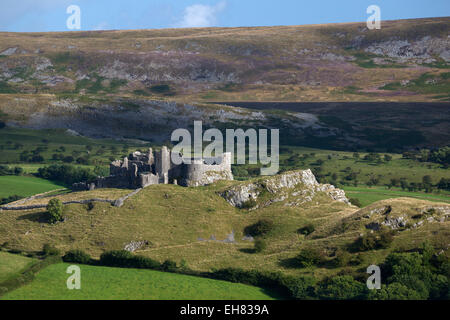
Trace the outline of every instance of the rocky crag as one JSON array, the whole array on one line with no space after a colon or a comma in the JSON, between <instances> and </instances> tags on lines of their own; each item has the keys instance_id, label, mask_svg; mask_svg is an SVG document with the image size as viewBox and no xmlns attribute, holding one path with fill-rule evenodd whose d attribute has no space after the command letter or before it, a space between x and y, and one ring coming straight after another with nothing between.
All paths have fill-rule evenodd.
<instances>
[{"instance_id":1,"label":"rocky crag","mask_svg":"<svg viewBox=\"0 0 450 320\"><path fill-rule=\"evenodd\" d=\"M255 209L271 205L272 203L283 202L285 206L298 206L304 203L315 201L314 200L317 195L325 195L332 200L350 204L346 196L344 191L328 184L319 184L311 170L301 170L297 171L287 172L276 176L263 178L251 182L247 182L231 187L220 193L225 200L234 207Z\"/></svg>"}]
</instances>

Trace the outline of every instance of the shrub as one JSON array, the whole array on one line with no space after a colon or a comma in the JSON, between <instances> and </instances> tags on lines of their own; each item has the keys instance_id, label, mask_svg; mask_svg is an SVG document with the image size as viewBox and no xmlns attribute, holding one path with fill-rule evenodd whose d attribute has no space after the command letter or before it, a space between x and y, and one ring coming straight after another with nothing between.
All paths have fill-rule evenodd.
<instances>
[{"instance_id":1,"label":"shrub","mask_svg":"<svg viewBox=\"0 0 450 320\"><path fill-rule=\"evenodd\" d=\"M356 266L360 265L364 263L364 259L362 255L359 254L357 255L352 256L350 260L350 264Z\"/></svg>"},{"instance_id":2,"label":"shrub","mask_svg":"<svg viewBox=\"0 0 450 320\"><path fill-rule=\"evenodd\" d=\"M315 294L316 281L314 277L307 276L303 276L298 278L290 277L283 280L284 285L288 288L290 294L293 298L302 300L309 299L313 298Z\"/></svg>"},{"instance_id":3,"label":"shrub","mask_svg":"<svg viewBox=\"0 0 450 320\"><path fill-rule=\"evenodd\" d=\"M249 174L247 170L241 166L232 166L232 172L233 176L240 177L248 177Z\"/></svg>"},{"instance_id":4,"label":"shrub","mask_svg":"<svg viewBox=\"0 0 450 320\"><path fill-rule=\"evenodd\" d=\"M5 198L1 198L0 201L0 205L6 204L9 203L14 202L23 198L23 197L17 195L13 195Z\"/></svg>"},{"instance_id":5,"label":"shrub","mask_svg":"<svg viewBox=\"0 0 450 320\"><path fill-rule=\"evenodd\" d=\"M417 300L421 299L420 295L415 291L399 283L393 283L386 286L382 284L382 288L379 290L371 290L369 293L367 298L370 300Z\"/></svg>"},{"instance_id":6,"label":"shrub","mask_svg":"<svg viewBox=\"0 0 450 320\"><path fill-rule=\"evenodd\" d=\"M94 202L88 202L86 206L87 210L89 211L93 210L95 206Z\"/></svg>"},{"instance_id":7,"label":"shrub","mask_svg":"<svg viewBox=\"0 0 450 320\"><path fill-rule=\"evenodd\" d=\"M78 164L87 165L89 164L89 159L86 157L80 157L76 159L76 161Z\"/></svg>"},{"instance_id":8,"label":"shrub","mask_svg":"<svg viewBox=\"0 0 450 320\"><path fill-rule=\"evenodd\" d=\"M130 262L129 262L131 266L135 268L146 269L150 269L155 270L160 268L162 266L159 262L147 257L139 256L133 256Z\"/></svg>"},{"instance_id":9,"label":"shrub","mask_svg":"<svg viewBox=\"0 0 450 320\"><path fill-rule=\"evenodd\" d=\"M246 201L242 203L243 204L239 207L242 209L251 209L255 207L256 207L257 203L256 200L252 199L250 199Z\"/></svg>"},{"instance_id":10,"label":"shrub","mask_svg":"<svg viewBox=\"0 0 450 320\"><path fill-rule=\"evenodd\" d=\"M308 235L309 235L315 231L315 228L313 224L309 224L299 229L298 232L299 233L307 236Z\"/></svg>"},{"instance_id":11,"label":"shrub","mask_svg":"<svg viewBox=\"0 0 450 320\"><path fill-rule=\"evenodd\" d=\"M254 242L254 249L256 253L260 253L264 251L267 247L267 244L265 240L261 238L256 238Z\"/></svg>"},{"instance_id":12,"label":"shrub","mask_svg":"<svg viewBox=\"0 0 450 320\"><path fill-rule=\"evenodd\" d=\"M64 204L58 199L55 198L50 200L47 206L48 219L50 223L55 223L62 220L63 216Z\"/></svg>"},{"instance_id":13,"label":"shrub","mask_svg":"<svg viewBox=\"0 0 450 320\"><path fill-rule=\"evenodd\" d=\"M329 300L352 300L359 299L363 298L367 290L366 285L355 280L352 276L347 275L345 276L339 276L323 281L319 287L317 293L319 298Z\"/></svg>"},{"instance_id":14,"label":"shrub","mask_svg":"<svg viewBox=\"0 0 450 320\"><path fill-rule=\"evenodd\" d=\"M248 226L244 229L244 233L251 236L255 237L262 236L268 233L273 230L274 226L274 224L271 220L265 219L261 219L256 223L252 225Z\"/></svg>"},{"instance_id":15,"label":"shrub","mask_svg":"<svg viewBox=\"0 0 450 320\"><path fill-rule=\"evenodd\" d=\"M302 268L307 268L318 265L324 261L322 254L317 249L307 248L300 251L300 252L294 259L298 265Z\"/></svg>"},{"instance_id":16,"label":"shrub","mask_svg":"<svg viewBox=\"0 0 450 320\"><path fill-rule=\"evenodd\" d=\"M128 268L153 269L157 269L161 268L161 264L153 259L141 256L134 256L131 252L124 250L120 250L118 251L109 251L102 254L100 258L100 264L107 266L119 267Z\"/></svg>"},{"instance_id":17,"label":"shrub","mask_svg":"<svg viewBox=\"0 0 450 320\"><path fill-rule=\"evenodd\" d=\"M30 161L34 163L44 162L44 158L39 154L35 155L32 156Z\"/></svg>"},{"instance_id":18,"label":"shrub","mask_svg":"<svg viewBox=\"0 0 450 320\"><path fill-rule=\"evenodd\" d=\"M89 254L88 254L81 250L70 250L62 258L64 262L78 263L83 264L89 264L92 260L92 259Z\"/></svg>"},{"instance_id":19,"label":"shrub","mask_svg":"<svg viewBox=\"0 0 450 320\"><path fill-rule=\"evenodd\" d=\"M8 175L13 175L14 173L12 169L7 166L1 165L0 166L0 174L1 176Z\"/></svg>"},{"instance_id":20,"label":"shrub","mask_svg":"<svg viewBox=\"0 0 450 320\"><path fill-rule=\"evenodd\" d=\"M392 231L384 231L378 235L374 233L370 233L360 237L353 243L353 249L357 251L367 251L379 249L384 249L389 248L394 239Z\"/></svg>"},{"instance_id":21,"label":"shrub","mask_svg":"<svg viewBox=\"0 0 450 320\"><path fill-rule=\"evenodd\" d=\"M60 254L60 251L56 248L55 247L50 245L51 244L45 244L43 245L42 254L47 257L48 256L56 256Z\"/></svg>"},{"instance_id":22,"label":"shrub","mask_svg":"<svg viewBox=\"0 0 450 320\"><path fill-rule=\"evenodd\" d=\"M86 181L88 182L93 181L96 177L89 169L83 168L79 168L69 165L52 165L48 167L39 168L38 171L37 176L45 179L54 181L61 182L67 185L71 185L74 183Z\"/></svg>"},{"instance_id":23,"label":"shrub","mask_svg":"<svg viewBox=\"0 0 450 320\"><path fill-rule=\"evenodd\" d=\"M101 264L106 266L121 267L133 267L130 265L130 261L133 257L132 253L128 251L124 250L119 250L117 251L109 251L102 254L100 258L100 262Z\"/></svg>"},{"instance_id":24,"label":"shrub","mask_svg":"<svg viewBox=\"0 0 450 320\"><path fill-rule=\"evenodd\" d=\"M394 239L393 234L391 231L386 231L381 233L379 239L377 239L377 248L384 249L389 248L392 243Z\"/></svg>"},{"instance_id":25,"label":"shrub","mask_svg":"<svg viewBox=\"0 0 450 320\"><path fill-rule=\"evenodd\" d=\"M336 257L333 261L334 265L337 267L344 267L348 266L352 258L351 254L346 251L342 250L338 250L336 253Z\"/></svg>"},{"instance_id":26,"label":"shrub","mask_svg":"<svg viewBox=\"0 0 450 320\"><path fill-rule=\"evenodd\" d=\"M67 156L62 159L64 161L62 162L70 163L74 162L75 158L74 160L74 157L71 156Z\"/></svg>"},{"instance_id":27,"label":"shrub","mask_svg":"<svg viewBox=\"0 0 450 320\"><path fill-rule=\"evenodd\" d=\"M150 87L150 89L153 93L166 95L167 96L174 95L174 91L169 85L165 84L157 84L159 85L154 85Z\"/></svg>"},{"instance_id":28,"label":"shrub","mask_svg":"<svg viewBox=\"0 0 450 320\"><path fill-rule=\"evenodd\" d=\"M284 278L282 274L278 272L260 272L255 270L251 270L247 271L240 268L224 268L226 269L213 270L213 272L209 274L209 277L216 279L228 281L238 283L242 283L257 286L274 288L278 289L287 290L286 286L283 282Z\"/></svg>"},{"instance_id":29,"label":"shrub","mask_svg":"<svg viewBox=\"0 0 450 320\"><path fill-rule=\"evenodd\" d=\"M161 266L161 270L167 272L176 272L178 268L176 262L175 262L171 260L165 260Z\"/></svg>"},{"instance_id":30,"label":"shrub","mask_svg":"<svg viewBox=\"0 0 450 320\"><path fill-rule=\"evenodd\" d=\"M356 198L353 198L349 199L349 200L351 204L360 208L362 207L362 205L359 199Z\"/></svg>"},{"instance_id":31,"label":"shrub","mask_svg":"<svg viewBox=\"0 0 450 320\"><path fill-rule=\"evenodd\" d=\"M160 268L162 266L159 262L149 258L141 256L133 256L128 262L129 266L133 268L144 269L150 269L155 270Z\"/></svg>"}]
</instances>

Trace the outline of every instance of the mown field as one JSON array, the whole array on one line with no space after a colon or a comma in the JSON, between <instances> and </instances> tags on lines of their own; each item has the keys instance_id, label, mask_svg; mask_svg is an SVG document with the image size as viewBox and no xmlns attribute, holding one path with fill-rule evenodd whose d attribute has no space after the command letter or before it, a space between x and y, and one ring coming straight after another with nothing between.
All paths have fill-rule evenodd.
<instances>
[{"instance_id":1,"label":"mown field","mask_svg":"<svg viewBox=\"0 0 450 320\"><path fill-rule=\"evenodd\" d=\"M97 267L84 265L80 266L81 270L81 290L67 290L66 282L69 275L65 272L70 264L63 263L50 266L38 273L34 281L0 298L6 300L128 300L271 300L277 297L259 288L245 285L216 280L149 270L126 269L106 267Z\"/></svg>"},{"instance_id":2,"label":"mown field","mask_svg":"<svg viewBox=\"0 0 450 320\"><path fill-rule=\"evenodd\" d=\"M56 183L43 179L35 177L29 176L0 176L0 198L4 198L15 195L25 197L50 191L60 189L64 187Z\"/></svg>"}]
</instances>

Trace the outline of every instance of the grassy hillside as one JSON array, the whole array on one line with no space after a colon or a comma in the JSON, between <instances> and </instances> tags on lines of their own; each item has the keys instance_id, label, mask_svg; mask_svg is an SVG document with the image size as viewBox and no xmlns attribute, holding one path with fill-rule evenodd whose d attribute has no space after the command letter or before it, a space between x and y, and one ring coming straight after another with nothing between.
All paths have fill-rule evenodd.
<instances>
[{"instance_id":1,"label":"grassy hillside","mask_svg":"<svg viewBox=\"0 0 450 320\"><path fill-rule=\"evenodd\" d=\"M42 220L44 210L34 210L22 212L7 211L0 213L0 243L8 241L8 247L31 251L40 251L44 243L50 243L64 252L73 249L83 249L95 257L108 250L119 250L132 241L149 241L136 253L162 261L170 258L180 264L183 259L187 266L195 270L208 271L214 268L237 267L270 271L279 271L291 275L310 274L318 278L339 273L346 268L331 267L327 264L312 268L297 268L292 260L302 248L317 248L324 256L326 261L332 261L336 250L351 244L362 233L366 233L365 226L342 229L342 221L356 214L357 208L333 201L319 194L311 201L298 206L286 206L286 201L275 203L267 207L250 211L233 207L217 194L233 182L198 188L185 188L169 185L150 186L127 201L123 207L116 208L106 204L96 203L93 209L80 205L66 205L65 222L50 226ZM367 263L380 263L391 250L399 249L406 250L417 247L425 238L440 248L448 235L448 220L443 222L429 222L416 229L407 228L403 231L397 231L392 246L388 249L350 254L360 262L347 268L356 271ZM243 239L244 229L262 219L268 219L274 222L274 228L264 236L267 247L262 253L254 253L254 243ZM399 200L388 200L373 204L366 210L392 205L394 214L399 214L407 208L411 213L445 205L411 198ZM310 224L315 225L315 232L306 236L297 231ZM231 244L222 242L233 230L236 242ZM63 198L71 195L57 196Z\"/></svg>"},{"instance_id":2,"label":"grassy hillside","mask_svg":"<svg viewBox=\"0 0 450 320\"><path fill-rule=\"evenodd\" d=\"M13 277L32 263L33 263L34 259L23 256L18 255L0 251L0 283Z\"/></svg>"},{"instance_id":3,"label":"grassy hillside","mask_svg":"<svg viewBox=\"0 0 450 320\"><path fill-rule=\"evenodd\" d=\"M66 269L71 264L57 264L50 266L39 272L33 282L3 296L1 300L116 300L270 300L275 297L259 288L246 285L196 277L146 270L123 269L106 267L81 266L81 290L68 290L66 284L67 276Z\"/></svg>"},{"instance_id":4,"label":"grassy hillside","mask_svg":"<svg viewBox=\"0 0 450 320\"><path fill-rule=\"evenodd\" d=\"M99 31L60 33L0 33L0 54L9 48L11 54L1 56L0 63L6 72L0 79L0 93L54 93L66 95L124 95L178 99L186 101L362 101L448 101L448 79L441 79L441 74L450 68L443 53L449 28L449 17L392 21L384 21L382 30L368 31L365 22L340 24L272 27L171 29L161 30ZM437 79L436 85L428 84L429 89L418 88L413 83L420 82L424 75Z\"/></svg>"}]
</instances>

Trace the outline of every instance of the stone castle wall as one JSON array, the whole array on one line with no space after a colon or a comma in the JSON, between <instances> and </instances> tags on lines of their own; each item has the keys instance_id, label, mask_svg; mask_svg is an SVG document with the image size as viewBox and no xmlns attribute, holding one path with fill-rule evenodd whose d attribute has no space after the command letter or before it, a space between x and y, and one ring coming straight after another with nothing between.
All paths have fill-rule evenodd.
<instances>
[{"instance_id":1,"label":"stone castle wall","mask_svg":"<svg viewBox=\"0 0 450 320\"><path fill-rule=\"evenodd\" d=\"M202 160L194 160L192 164L184 164L182 171L181 183L180 184L184 186L198 186L207 185L219 180L234 180L231 171L231 153L224 153L223 155L214 159L214 164L209 164Z\"/></svg>"},{"instance_id":2,"label":"stone castle wall","mask_svg":"<svg viewBox=\"0 0 450 320\"><path fill-rule=\"evenodd\" d=\"M121 160L113 161L110 165L110 176L98 178L96 182L92 184L82 183L74 184L75 190L90 190L96 188L143 188L150 185L161 184L176 183L186 187L207 185L219 180L233 180L233 176L231 170L231 153L225 153L221 156L211 159L202 160L200 159L193 159L191 164L174 165L171 160L171 151L165 146L159 151L155 152L150 148L148 153L143 154L139 152L135 152Z\"/></svg>"}]
</instances>

